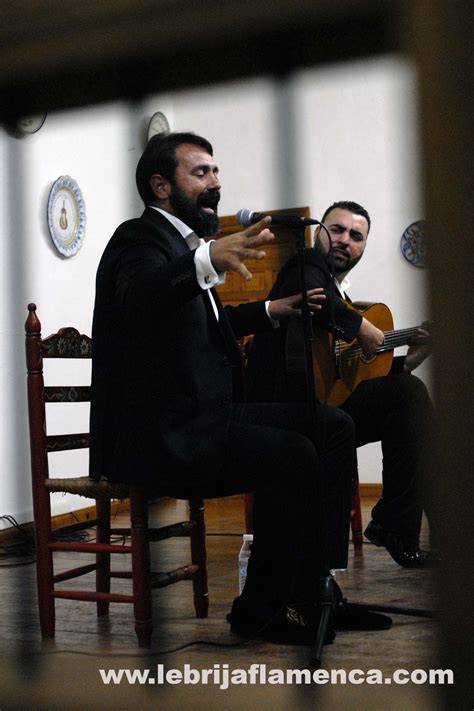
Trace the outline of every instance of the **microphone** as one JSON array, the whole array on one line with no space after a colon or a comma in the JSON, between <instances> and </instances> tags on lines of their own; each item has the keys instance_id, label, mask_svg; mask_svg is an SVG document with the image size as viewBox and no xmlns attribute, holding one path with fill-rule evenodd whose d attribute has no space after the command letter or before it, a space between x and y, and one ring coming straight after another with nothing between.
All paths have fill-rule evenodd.
<instances>
[{"instance_id":1,"label":"microphone","mask_svg":"<svg viewBox=\"0 0 474 711\"><path fill-rule=\"evenodd\" d=\"M272 221L271 225L283 225L291 227L299 227L316 224L320 224L320 221L309 218L305 218L295 215L269 215ZM258 222L268 215L253 211L246 208L241 208L236 214L236 220L238 224L244 227L247 227Z\"/></svg>"}]
</instances>

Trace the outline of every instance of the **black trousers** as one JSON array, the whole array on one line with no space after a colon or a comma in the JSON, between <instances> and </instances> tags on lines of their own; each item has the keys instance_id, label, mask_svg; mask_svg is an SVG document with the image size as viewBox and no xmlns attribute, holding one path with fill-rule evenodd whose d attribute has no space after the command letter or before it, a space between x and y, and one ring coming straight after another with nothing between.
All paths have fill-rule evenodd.
<instances>
[{"instance_id":1,"label":"black trousers","mask_svg":"<svg viewBox=\"0 0 474 711\"><path fill-rule=\"evenodd\" d=\"M278 602L278 598L315 598L321 567L347 568L352 475L355 456L353 422L337 408L318 407L316 429L311 421L307 405L279 403L249 403L235 406L230 438L231 452L223 473L223 477L243 481L245 490L254 492L254 539L244 595L261 598L263 593L271 602Z\"/></svg>"},{"instance_id":2,"label":"black trousers","mask_svg":"<svg viewBox=\"0 0 474 711\"><path fill-rule=\"evenodd\" d=\"M425 385L415 376L404 373L394 373L386 376L363 381L341 407L354 421L356 428L356 447L372 442L381 441L383 457L383 497L372 510L372 519L389 530L401 533L407 541L418 542L423 508L427 511L431 525L435 519L430 502L429 477L431 472L430 445L434 422L434 409Z\"/></svg>"},{"instance_id":3,"label":"black trousers","mask_svg":"<svg viewBox=\"0 0 474 711\"><path fill-rule=\"evenodd\" d=\"M204 461L199 472L193 472L192 478L178 471L171 481L162 483L164 493L181 498L201 497L205 499L244 493L254 493L253 529L254 538L242 597L257 615L267 616L289 600L317 600L321 570L347 567L352 480L356 459L354 423L351 418L338 408L317 406L315 424L311 418L308 406L304 403L237 403L232 406L225 463L220 471L208 471Z\"/></svg>"},{"instance_id":4,"label":"black trousers","mask_svg":"<svg viewBox=\"0 0 474 711\"><path fill-rule=\"evenodd\" d=\"M254 494L253 528L254 538L243 596L257 608L273 610L289 599L316 599L321 565L331 568L345 568L347 564L352 477L355 464L355 440L354 425L350 417L337 408L318 406L316 427L311 420L308 407L299 403L243 403L233 405L226 461L222 470L216 473L206 472L204 468L192 482L175 480L175 489L208 498L250 492Z\"/></svg>"}]
</instances>

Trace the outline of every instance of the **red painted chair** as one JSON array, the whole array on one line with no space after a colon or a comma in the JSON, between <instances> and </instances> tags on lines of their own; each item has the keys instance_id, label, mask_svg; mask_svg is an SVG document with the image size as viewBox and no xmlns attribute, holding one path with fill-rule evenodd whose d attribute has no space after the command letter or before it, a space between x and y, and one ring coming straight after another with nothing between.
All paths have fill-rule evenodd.
<instances>
[{"instance_id":1,"label":"red painted chair","mask_svg":"<svg viewBox=\"0 0 474 711\"><path fill-rule=\"evenodd\" d=\"M356 470L352 480L351 518L350 521L351 525L352 541L354 549L355 555L363 555L363 530L359 484L358 471Z\"/></svg>"},{"instance_id":2,"label":"red painted chair","mask_svg":"<svg viewBox=\"0 0 474 711\"><path fill-rule=\"evenodd\" d=\"M150 490L143 487L92 480L87 476L68 478L49 478L49 453L89 447L89 433L54 435L47 434L46 404L86 402L90 400L90 387L74 385L44 385L43 359L73 358L91 358L91 339L71 327L63 328L43 340L35 304L29 304L26 325L26 350L28 398L38 594L41 632L44 639L55 635L55 598L96 602L98 616L108 615L110 602L133 604L137 637L140 646L150 646L152 631L152 589L192 578L196 616L204 619L208 614L208 604L204 506L202 499L189 500L190 520L160 528L148 528L148 503L160 496L159 489ZM96 500L96 515L94 519L56 529L52 529L50 495L54 492L65 492ZM150 571L150 543L171 537L190 536L191 546L191 564L166 573L155 573ZM94 562L54 574L53 556L56 551L94 554ZM111 500L129 498L131 528L111 528ZM73 579L95 571L95 586L93 590L56 587L56 584ZM71 534L96 526L95 539L77 542L61 540L60 534ZM132 590L127 594L110 591L112 578L123 578L132 580ZM131 554L131 570L111 570L111 555L123 556ZM130 544L114 543L117 537L130 536Z\"/></svg>"}]
</instances>

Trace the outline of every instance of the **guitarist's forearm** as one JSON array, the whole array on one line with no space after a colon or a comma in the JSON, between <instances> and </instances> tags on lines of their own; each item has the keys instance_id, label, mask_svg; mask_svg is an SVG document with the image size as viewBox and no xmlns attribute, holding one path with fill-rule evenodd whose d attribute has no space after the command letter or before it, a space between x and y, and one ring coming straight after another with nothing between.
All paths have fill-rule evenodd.
<instances>
[{"instance_id":1,"label":"guitarist's forearm","mask_svg":"<svg viewBox=\"0 0 474 711\"><path fill-rule=\"evenodd\" d=\"M328 331L333 330L332 317L333 311L331 305L332 299L334 302L334 324L336 338L349 342L356 338L362 322L361 315L335 294L335 289L331 287L331 280L326 268L322 268L321 261L314 263L310 260L306 262L306 285L308 289L323 287L326 300L321 303L321 309L313 316L315 325ZM294 260L285 271L280 274L279 289L278 297L290 296L298 291L300 286L298 266ZM317 256L310 253L309 257L313 259Z\"/></svg>"},{"instance_id":2,"label":"guitarist's forearm","mask_svg":"<svg viewBox=\"0 0 474 711\"><path fill-rule=\"evenodd\" d=\"M316 265L307 265L307 284L308 288L323 287L326 300L320 304L322 308L314 315L314 323L318 326L334 333L335 337L346 342L351 342L358 335L362 322L362 316L345 301L339 297L334 284L331 283L331 278L329 274L325 273Z\"/></svg>"},{"instance_id":3,"label":"guitarist's forearm","mask_svg":"<svg viewBox=\"0 0 474 711\"><path fill-rule=\"evenodd\" d=\"M361 315L356 311L348 307L346 303L339 298L335 296L334 305L334 327L336 338L341 339L347 342L351 342L358 335L362 321ZM332 318L332 313L330 301L332 295L325 291L326 296L326 300L322 305L321 310L314 314L314 324L329 331L333 329Z\"/></svg>"},{"instance_id":4,"label":"guitarist's forearm","mask_svg":"<svg viewBox=\"0 0 474 711\"><path fill-rule=\"evenodd\" d=\"M367 319L363 318L357 337L357 339L365 355L375 355L384 342L384 333Z\"/></svg>"}]
</instances>

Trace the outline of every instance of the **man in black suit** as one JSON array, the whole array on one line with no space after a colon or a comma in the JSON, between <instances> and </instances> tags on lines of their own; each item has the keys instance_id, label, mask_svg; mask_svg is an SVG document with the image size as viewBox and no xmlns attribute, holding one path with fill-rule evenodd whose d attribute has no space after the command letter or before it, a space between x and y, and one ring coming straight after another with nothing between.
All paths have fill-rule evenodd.
<instances>
[{"instance_id":1,"label":"man in black suit","mask_svg":"<svg viewBox=\"0 0 474 711\"><path fill-rule=\"evenodd\" d=\"M353 424L348 415L334 408L326 408L326 458L324 471L315 444L317 433L306 408L293 404L246 404L242 402L241 357L236 338L277 327L279 322L298 312L300 295L224 308L213 287L224 279L226 271L234 270L247 279L252 278L243 260L266 256L259 248L274 239L266 219L240 233L206 242L202 239L218 232L217 208L220 196L218 170L209 141L189 132L155 136L149 142L136 168L137 186L146 208L141 217L121 224L106 247L98 268L92 336L93 350L90 476L145 483L158 479L163 492L186 499L194 495L209 498L254 491L254 540L244 592L234 603L231 620L236 632L253 632L263 627L269 640L307 643L313 636L318 613L314 608L318 578L317 503L315 493L316 477L325 477L330 509L327 517L328 563L333 568L346 567L352 462L355 455ZM311 309L316 309L321 298L317 290L308 293ZM297 615L288 613L287 606L296 602L304 605Z\"/></svg>"},{"instance_id":2,"label":"man in black suit","mask_svg":"<svg viewBox=\"0 0 474 711\"><path fill-rule=\"evenodd\" d=\"M428 567L436 561L436 556L420 549L419 540L423 503L428 507L427 491L422 495L423 481L430 473L429 440L434 418L432 404L424 384L411 373L426 357L430 351L427 333L420 329L405 357L394 359L391 374L361 382L340 408L350 415L356 426L356 445L361 446L369 442L381 441L383 456L383 497L372 510L372 519L365 532L366 537L375 544L385 546L397 564L410 568ZM370 227L370 217L363 207L351 201L340 201L328 208L322 218L330 236L320 227L316 227L314 248L305 250L307 288L323 287L327 296L320 310L313 316L315 325L330 331L333 323L336 338L349 342L356 338L364 353L371 355L384 341L384 333L349 306L350 300L345 292L351 284L346 277L363 256ZM257 335L253 341L248 358L247 379L248 398L253 401L305 401L306 385L295 354L302 339L300 325L291 319L288 328L284 322L278 332ZM296 258L292 258L282 267L268 298L275 299L281 298L299 289L299 265ZM331 270L329 239L332 245L333 265Z\"/></svg>"}]
</instances>

